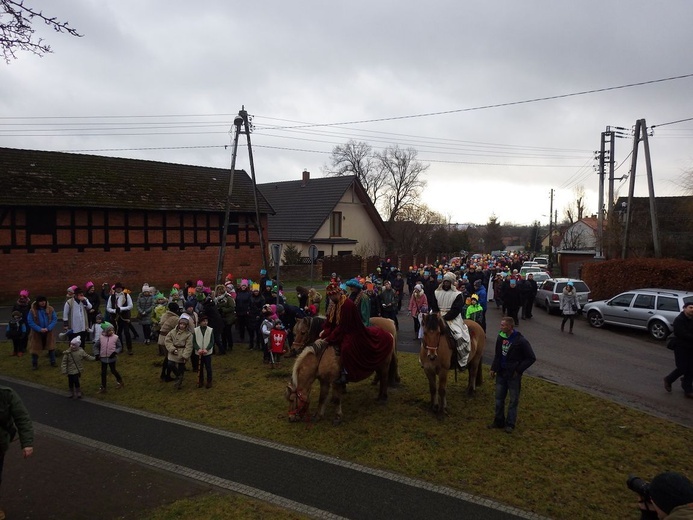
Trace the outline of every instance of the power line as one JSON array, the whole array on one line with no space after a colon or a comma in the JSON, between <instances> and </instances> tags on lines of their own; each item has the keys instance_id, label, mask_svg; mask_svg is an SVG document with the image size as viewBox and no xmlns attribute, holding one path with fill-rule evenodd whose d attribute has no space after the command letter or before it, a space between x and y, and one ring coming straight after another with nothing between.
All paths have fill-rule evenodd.
<instances>
[{"instance_id":1,"label":"power line","mask_svg":"<svg viewBox=\"0 0 693 520\"><path fill-rule=\"evenodd\" d=\"M358 120L336 123L309 124L287 127L275 127L278 128L302 128L320 126L319 127L381 122L443 115L475 111L519 105L551 100L573 97L640 86L693 77L693 73L683 75L621 85L557 95L534 98L524 100L486 105L443 111L391 117L362 120Z\"/></svg>"},{"instance_id":2,"label":"power line","mask_svg":"<svg viewBox=\"0 0 693 520\"><path fill-rule=\"evenodd\" d=\"M653 129L656 127L664 126L669 125L685 122L689 121L693 121L693 117L689 117L691 118L687 118L669 122L655 125L650 125L650 128Z\"/></svg>"}]
</instances>

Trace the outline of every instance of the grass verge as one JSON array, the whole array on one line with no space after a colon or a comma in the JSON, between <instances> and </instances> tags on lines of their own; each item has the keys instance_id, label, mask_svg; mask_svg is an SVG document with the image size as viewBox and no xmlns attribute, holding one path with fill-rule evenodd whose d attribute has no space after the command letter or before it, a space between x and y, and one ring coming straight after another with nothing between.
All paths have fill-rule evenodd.
<instances>
[{"instance_id":1,"label":"grass verge","mask_svg":"<svg viewBox=\"0 0 693 520\"><path fill-rule=\"evenodd\" d=\"M289 424L283 387L290 377L291 363L287 361L274 371L262 364L261 355L238 344L230 355L214 358L215 387L211 389L195 389L193 377L188 376L181 391L158 381L160 357L156 356L156 346L135 345L135 356L120 356L118 369L126 381L126 389L98 396L99 364L87 364L81 383L87 396L290 445L447 486L558 519L579 518L634 518L636 497L624 485L629 472L647 479L666 469L690 474L693 463L693 431L587 394L528 377L524 379L518 426L512 435L485 427L493 418L493 384L487 380L474 398L465 397L466 373L456 384L451 373L448 389L449 416L439 422L428 412L428 385L414 354L400 354L402 385L390 391L390 402L384 407L375 404L376 388L365 382L350 385L343 404L344 424L333 428L329 419L319 424ZM67 389L67 378L41 358L39 371L30 371L30 359L10 357L11 343L0 342L0 373L56 388ZM216 518L218 505L211 505L208 513L198 507L207 507L207 500L197 503L197 518ZM188 500L172 505L185 511ZM173 518L177 516L146 516L146 518ZM228 499L222 496L209 502Z\"/></svg>"}]
</instances>

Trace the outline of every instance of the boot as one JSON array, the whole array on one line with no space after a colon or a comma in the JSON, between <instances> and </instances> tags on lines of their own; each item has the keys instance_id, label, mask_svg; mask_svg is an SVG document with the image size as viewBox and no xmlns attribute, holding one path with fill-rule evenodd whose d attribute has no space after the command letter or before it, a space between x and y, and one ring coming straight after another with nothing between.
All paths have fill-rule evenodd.
<instances>
[{"instance_id":1,"label":"boot","mask_svg":"<svg viewBox=\"0 0 693 520\"><path fill-rule=\"evenodd\" d=\"M107 392L106 387L102 386L101 386L98 391L99 394L103 394Z\"/></svg>"},{"instance_id":2,"label":"boot","mask_svg":"<svg viewBox=\"0 0 693 520\"><path fill-rule=\"evenodd\" d=\"M116 387L118 389L120 389L124 387L124 383L122 379L121 380L117 382Z\"/></svg>"},{"instance_id":3,"label":"boot","mask_svg":"<svg viewBox=\"0 0 693 520\"><path fill-rule=\"evenodd\" d=\"M334 384L339 385L346 385L348 381L347 380L347 374L343 369L338 379L334 381Z\"/></svg>"},{"instance_id":4,"label":"boot","mask_svg":"<svg viewBox=\"0 0 693 520\"><path fill-rule=\"evenodd\" d=\"M206 387L207 389L212 388L212 382L211 380L207 382Z\"/></svg>"},{"instance_id":5,"label":"boot","mask_svg":"<svg viewBox=\"0 0 693 520\"><path fill-rule=\"evenodd\" d=\"M75 397L75 390L71 389L69 394L66 397L71 399Z\"/></svg>"},{"instance_id":6,"label":"boot","mask_svg":"<svg viewBox=\"0 0 693 520\"><path fill-rule=\"evenodd\" d=\"M76 396L78 399L82 399L82 393L80 389L79 388L76 392Z\"/></svg>"}]
</instances>

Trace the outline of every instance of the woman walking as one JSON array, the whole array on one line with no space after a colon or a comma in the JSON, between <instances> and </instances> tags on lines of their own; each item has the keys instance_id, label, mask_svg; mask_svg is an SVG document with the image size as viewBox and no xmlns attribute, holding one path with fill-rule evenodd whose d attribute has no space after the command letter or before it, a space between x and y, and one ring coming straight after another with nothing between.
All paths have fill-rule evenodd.
<instances>
[{"instance_id":1,"label":"woman walking","mask_svg":"<svg viewBox=\"0 0 693 520\"><path fill-rule=\"evenodd\" d=\"M414 323L415 340L420 339L420 314L428 312L428 303L427 298L423 290L423 286L417 282L412 292L409 303L408 308L410 315L413 319Z\"/></svg>"},{"instance_id":2,"label":"woman walking","mask_svg":"<svg viewBox=\"0 0 693 520\"><path fill-rule=\"evenodd\" d=\"M563 319L561 325L561 332L564 332L564 328L566 321L570 320L569 330L569 334L573 334L574 318L580 308L576 292L574 288L574 282L569 281L560 296L560 309L563 315Z\"/></svg>"}]
</instances>

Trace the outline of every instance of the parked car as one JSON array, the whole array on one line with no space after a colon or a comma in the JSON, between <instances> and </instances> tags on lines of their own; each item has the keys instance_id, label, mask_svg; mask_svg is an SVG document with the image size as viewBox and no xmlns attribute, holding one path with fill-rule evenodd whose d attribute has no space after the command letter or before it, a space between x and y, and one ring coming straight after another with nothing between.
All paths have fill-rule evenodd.
<instances>
[{"instance_id":1,"label":"parked car","mask_svg":"<svg viewBox=\"0 0 693 520\"><path fill-rule=\"evenodd\" d=\"M578 279L564 278L549 278L539 287L535 299L535 305L542 307L549 313L558 312L560 307L560 295L568 282L572 281L577 295L580 306L583 307L591 301L590 294L590 289L584 281Z\"/></svg>"},{"instance_id":2,"label":"parked car","mask_svg":"<svg viewBox=\"0 0 693 520\"><path fill-rule=\"evenodd\" d=\"M591 326L601 328L606 324L610 324L645 330L647 330L654 339L663 340L673 331L673 321L682 310L685 303L693 302L693 292L680 291L667 289L648 288L634 290L622 293L610 299L593 302L585 306L584 310Z\"/></svg>"},{"instance_id":3,"label":"parked car","mask_svg":"<svg viewBox=\"0 0 693 520\"><path fill-rule=\"evenodd\" d=\"M523 276L525 278L527 274L532 273L538 273L543 272L541 268L537 266L522 266L519 272L519 274Z\"/></svg>"},{"instance_id":4,"label":"parked car","mask_svg":"<svg viewBox=\"0 0 693 520\"><path fill-rule=\"evenodd\" d=\"M540 267L544 268L548 267L548 258L546 257L535 257L533 261Z\"/></svg>"}]
</instances>

